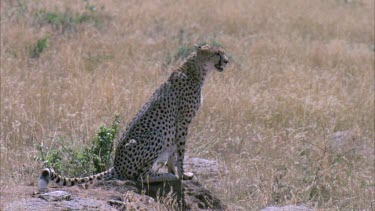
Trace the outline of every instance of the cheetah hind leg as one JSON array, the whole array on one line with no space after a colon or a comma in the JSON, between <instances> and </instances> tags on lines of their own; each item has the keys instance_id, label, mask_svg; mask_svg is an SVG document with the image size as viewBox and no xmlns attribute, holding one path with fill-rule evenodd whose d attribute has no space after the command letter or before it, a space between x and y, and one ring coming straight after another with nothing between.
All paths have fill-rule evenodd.
<instances>
[{"instance_id":1,"label":"cheetah hind leg","mask_svg":"<svg viewBox=\"0 0 375 211\"><path fill-rule=\"evenodd\" d=\"M153 183L167 181L173 181L178 179L173 172L170 172L169 166L169 162L167 162L168 168L168 173L158 173L157 174L158 170L155 171L148 165L143 168L143 173L141 173L139 178L137 179L140 181L144 183ZM161 167L160 165L159 168ZM151 161L150 163L152 163ZM165 163L164 164L165 166Z\"/></svg>"},{"instance_id":2,"label":"cheetah hind leg","mask_svg":"<svg viewBox=\"0 0 375 211\"><path fill-rule=\"evenodd\" d=\"M152 152L151 156L146 157L150 157L144 161L144 165L141 170L139 176L137 180L143 183L152 183L177 180L178 179L174 174L170 172L166 173L158 173L157 174L158 170L153 170L153 168L154 164L158 165L158 159L161 154L163 150L163 141L162 136L154 136L156 135L146 133L141 137L143 140L147 140L148 141L144 141L144 146L142 147L148 148L148 152ZM165 163L165 161L163 165L164 167Z\"/></svg>"},{"instance_id":3,"label":"cheetah hind leg","mask_svg":"<svg viewBox=\"0 0 375 211\"><path fill-rule=\"evenodd\" d=\"M170 181L174 181L179 179L175 174L171 173L158 173L146 172L148 173L144 173L138 180L144 183L153 183ZM194 174L191 172L187 172L183 174L183 180L190 180L194 178Z\"/></svg>"},{"instance_id":4,"label":"cheetah hind leg","mask_svg":"<svg viewBox=\"0 0 375 211\"><path fill-rule=\"evenodd\" d=\"M174 174L170 173L159 173L147 172L140 176L139 180L144 183L154 183L158 182L173 181L178 179Z\"/></svg>"}]
</instances>

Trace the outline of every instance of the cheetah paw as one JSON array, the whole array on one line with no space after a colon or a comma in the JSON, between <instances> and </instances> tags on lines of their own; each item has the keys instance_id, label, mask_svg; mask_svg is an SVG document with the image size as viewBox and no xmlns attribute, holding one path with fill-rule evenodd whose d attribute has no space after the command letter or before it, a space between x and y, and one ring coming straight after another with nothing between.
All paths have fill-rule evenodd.
<instances>
[{"instance_id":1,"label":"cheetah paw","mask_svg":"<svg viewBox=\"0 0 375 211\"><path fill-rule=\"evenodd\" d=\"M192 180L194 177L194 173L190 172L184 172L183 174L183 178L181 179L186 180Z\"/></svg>"}]
</instances>

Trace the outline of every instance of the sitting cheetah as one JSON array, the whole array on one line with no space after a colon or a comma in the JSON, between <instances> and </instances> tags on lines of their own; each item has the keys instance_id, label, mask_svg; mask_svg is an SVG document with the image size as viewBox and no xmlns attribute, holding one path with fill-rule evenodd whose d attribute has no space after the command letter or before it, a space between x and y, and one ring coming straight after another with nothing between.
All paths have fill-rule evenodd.
<instances>
[{"instance_id":1,"label":"sitting cheetah","mask_svg":"<svg viewBox=\"0 0 375 211\"><path fill-rule=\"evenodd\" d=\"M114 160L114 166L108 170L92 176L81 178L65 178L55 173L52 169L48 168L43 169L37 186L42 189L46 188L50 180L60 185L67 186L71 186L88 182L95 180L110 179L112 178L136 180L149 183L163 181L168 181L184 178L183 165L186 138L188 131L188 127L200 106L201 102L201 90L207 74L213 70L222 71L229 61L221 47L206 45L195 45L197 51L192 53L184 64L176 71L172 73L168 80L157 89L150 99L142 108L128 126L121 139L117 147ZM168 173L159 173L153 170L153 165L162 162L167 165ZM177 173L175 167L175 163L177 167Z\"/></svg>"}]
</instances>

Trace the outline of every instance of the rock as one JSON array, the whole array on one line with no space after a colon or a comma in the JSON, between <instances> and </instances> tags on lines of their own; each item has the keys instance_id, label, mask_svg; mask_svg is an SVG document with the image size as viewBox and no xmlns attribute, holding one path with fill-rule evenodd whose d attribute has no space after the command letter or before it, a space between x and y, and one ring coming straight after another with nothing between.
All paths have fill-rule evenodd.
<instances>
[{"instance_id":1,"label":"rock","mask_svg":"<svg viewBox=\"0 0 375 211\"><path fill-rule=\"evenodd\" d=\"M204 159L200 158L191 158L187 157L184 161L184 168L185 172L192 172L196 175L202 176L205 177L213 177L218 176L219 172L223 169L219 169L219 165L217 161Z\"/></svg>"},{"instance_id":2,"label":"rock","mask_svg":"<svg viewBox=\"0 0 375 211\"><path fill-rule=\"evenodd\" d=\"M277 207L268 207L261 210L259 211L312 211L312 209L310 209L302 205L298 206L294 205L289 205L291 206Z\"/></svg>"},{"instance_id":3,"label":"rock","mask_svg":"<svg viewBox=\"0 0 375 211\"><path fill-rule=\"evenodd\" d=\"M86 199L74 196L67 192L63 191L55 191L48 193L39 195L38 198L25 199L20 201L16 201L12 203L5 205L4 211L9 210L9 211L18 210L29 210L33 211L33 210L37 211L42 210L117 210L112 207L108 205L106 201L97 200L88 198Z\"/></svg>"},{"instance_id":4,"label":"rock","mask_svg":"<svg viewBox=\"0 0 375 211\"><path fill-rule=\"evenodd\" d=\"M55 201L65 201L63 200L69 201L71 196L70 194L64 191L53 191L55 192L46 193L39 195L39 199L40 198L50 202Z\"/></svg>"}]
</instances>

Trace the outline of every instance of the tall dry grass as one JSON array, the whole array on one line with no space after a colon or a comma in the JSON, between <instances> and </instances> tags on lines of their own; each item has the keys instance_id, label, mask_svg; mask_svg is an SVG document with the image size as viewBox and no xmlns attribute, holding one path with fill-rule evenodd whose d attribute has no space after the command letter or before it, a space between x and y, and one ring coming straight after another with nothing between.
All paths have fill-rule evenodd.
<instances>
[{"instance_id":1,"label":"tall dry grass","mask_svg":"<svg viewBox=\"0 0 375 211\"><path fill-rule=\"evenodd\" d=\"M188 141L188 154L217 160L228 169L216 184L208 183L207 187L218 195L227 204L252 210L271 205L304 204L312 208L333 209L370 209L374 196L374 0L261 1L134 1L89 1L90 6L95 6L95 21L57 26L37 17L40 11L50 11L68 15L85 14L87 4L83 1L1 1L1 187L23 184L34 184L42 165L32 159L38 154L37 145L58 146L61 140L66 139L78 146L86 145L102 123L109 124L115 114L120 114L124 128L141 106L179 63L166 64L166 59L180 47L206 40L217 40L223 44L231 59L230 67L223 73L213 73L208 79L203 91L204 99L203 106L191 126ZM48 37L48 45L38 58L30 58L30 49L42 37ZM343 131L351 137L341 140L345 146L338 147L332 136Z\"/></svg>"}]
</instances>

